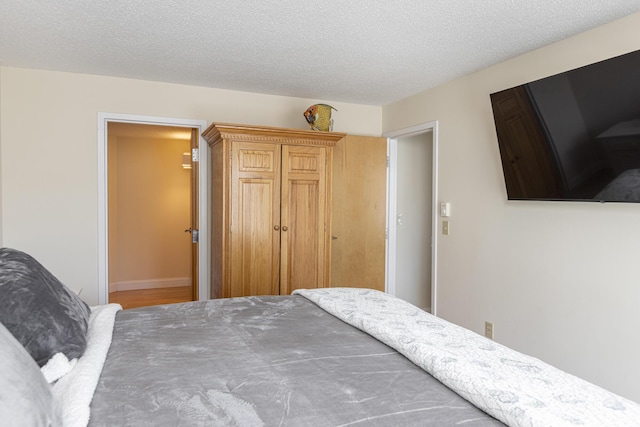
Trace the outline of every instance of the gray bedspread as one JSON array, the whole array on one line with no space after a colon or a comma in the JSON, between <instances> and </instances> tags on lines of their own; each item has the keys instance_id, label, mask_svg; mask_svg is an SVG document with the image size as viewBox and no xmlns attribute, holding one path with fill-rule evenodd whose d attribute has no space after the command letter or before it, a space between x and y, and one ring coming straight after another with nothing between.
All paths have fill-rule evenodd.
<instances>
[{"instance_id":1,"label":"gray bedspread","mask_svg":"<svg viewBox=\"0 0 640 427\"><path fill-rule=\"evenodd\" d=\"M210 426L225 425L248 426L495 426L503 424L476 408L391 348L329 314L301 296L276 296L224 299L142 308L119 312L116 319L112 344L91 404L90 426Z\"/></svg>"}]
</instances>

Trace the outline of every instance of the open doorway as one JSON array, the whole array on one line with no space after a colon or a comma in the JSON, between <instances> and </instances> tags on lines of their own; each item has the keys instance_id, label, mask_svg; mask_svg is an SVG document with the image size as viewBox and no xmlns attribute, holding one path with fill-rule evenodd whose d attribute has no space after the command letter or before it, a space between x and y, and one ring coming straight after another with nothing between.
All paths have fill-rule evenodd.
<instances>
[{"instance_id":1,"label":"open doorway","mask_svg":"<svg viewBox=\"0 0 640 427\"><path fill-rule=\"evenodd\" d=\"M432 131L419 134L397 138L397 177L396 248L396 296L409 302L427 311L431 311L431 273L432 197Z\"/></svg>"},{"instance_id":2,"label":"open doorway","mask_svg":"<svg viewBox=\"0 0 640 427\"><path fill-rule=\"evenodd\" d=\"M105 304L109 302L109 283L113 281L109 276L109 231L108 194L109 188L107 176L108 154L108 125L114 123L153 125L163 128L172 127L182 130L187 129L191 134L192 148L197 149L197 158L203 160L191 173L192 182L191 211L194 218L191 224L197 224L200 236L208 236L209 189L208 182L209 167L208 160L208 146L201 136L207 125L206 121L200 120L147 116L143 116L114 113L98 113L97 129L98 133L98 236L98 304ZM197 278L197 288L193 287L193 300L204 300L208 298L209 278L209 249L205 242L191 246L192 271L191 276ZM189 239L188 227L178 230L182 235ZM179 161L180 166L183 158L181 154Z\"/></svg>"},{"instance_id":3,"label":"open doorway","mask_svg":"<svg viewBox=\"0 0 640 427\"><path fill-rule=\"evenodd\" d=\"M431 122L384 134L389 138L389 172L388 223L389 235L387 253L387 292L407 301L436 315L437 298L437 270L437 247L436 230L437 218L435 210L437 203L437 122Z\"/></svg>"},{"instance_id":4,"label":"open doorway","mask_svg":"<svg viewBox=\"0 0 640 427\"><path fill-rule=\"evenodd\" d=\"M191 150L193 137L191 128L116 122L108 122L107 127L108 239L108 278L109 301L121 304L125 309L151 305L191 301L197 298L197 257L192 257L192 231L197 228L197 224L192 224L192 211L197 209L197 199L193 204L192 174L198 172L193 168Z\"/></svg>"}]
</instances>

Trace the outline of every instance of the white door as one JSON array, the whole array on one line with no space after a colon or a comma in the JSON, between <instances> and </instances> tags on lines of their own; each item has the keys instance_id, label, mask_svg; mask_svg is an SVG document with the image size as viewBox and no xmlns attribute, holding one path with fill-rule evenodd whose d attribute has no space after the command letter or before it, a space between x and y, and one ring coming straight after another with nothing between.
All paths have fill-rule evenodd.
<instances>
[{"instance_id":1,"label":"white door","mask_svg":"<svg viewBox=\"0 0 640 427\"><path fill-rule=\"evenodd\" d=\"M432 121L386 133L382 136L389 138L389 164L387 218L388 237L387 246L387 275L386 290L391 294L408 301L417 306L437 315L438 271L438 241L436 232L438 218L435 211L438 198L438 121Z\"/></svg>"},{"instance_id":2,"label":"white door","mask_svg":"<svg viewBox=\"0 0 640 427\"><path fill-rule=\"evenodd\" d=\"M432 131L397 138L397 188L396 211L396 260L395 295L427 311L431 311L431 273L432 251L431 247L433 204L432 199L432 148L433 144Z\"/></svg>"}]
</instances>

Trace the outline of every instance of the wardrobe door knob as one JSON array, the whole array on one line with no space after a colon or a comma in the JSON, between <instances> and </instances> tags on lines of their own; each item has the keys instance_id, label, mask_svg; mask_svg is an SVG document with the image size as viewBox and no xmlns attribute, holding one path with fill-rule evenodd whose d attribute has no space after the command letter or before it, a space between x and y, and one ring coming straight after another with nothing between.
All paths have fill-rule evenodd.
<instances>
[{"instance_id":1,"label":"wardrobe door knob","mask_svg":"<svg viewBox=\"0 0 640 427\"><path fill-rule=\"evenodd\" d=\"M281 230L286 232L288 229L288 227L287 226L283 226L282 228L283 229Z\"/></svg>"},{"instance_id":2,"label":"wardrobe door knob","mask_svg":"<svg viewBox=\"0 0 640 427\"><path fill-rule=\"evenodd\" d=\"M274 228L275 231L279 231L280 229L279 225L275 225Z\"/></svg>"}]
</instances>

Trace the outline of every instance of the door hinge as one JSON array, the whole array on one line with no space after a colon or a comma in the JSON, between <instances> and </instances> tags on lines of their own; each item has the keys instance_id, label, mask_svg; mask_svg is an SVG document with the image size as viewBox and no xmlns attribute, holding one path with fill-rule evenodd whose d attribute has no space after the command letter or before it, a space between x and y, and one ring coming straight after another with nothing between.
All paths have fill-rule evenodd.
<instances>
[{"instance_id":1,"label":"door hinge","mask_svg":"<svg viewBox=\"0 0 640 427\"><path fill-rule=\"evenodd\" d=\"M389 168L390 166L390 158L388 155L386 158L386 167Z\"/></svg>"},{"instance_id":2,"label":"door hinge","mask_svg":"<svg viewBox=\"0 0 640 427\"><path fill-rule=\"evenodd\" d=\"M199 243L199 230L192 230L192 243Z\"/></svg>"},{"instance_id":3,"label":"door hinge","mask_svg":"<svg viewBox=\"0 0 640 427\"><path fill-rule=\"evenodd\" d=\"M388 240L389 236L389 228L385 228L385 240Z\"/></svg>"},{"instance_id":4,"label":"door hinge","mask_svg":"<svg viewBox=\"0 0 640 427\"><path fill-rule=\"evenodd\" d=\"M199 162L199 149L197 148L192 148L192 161L195 162Z\"/></svg>"}]
</instances>

